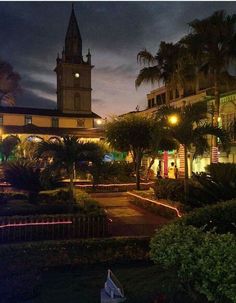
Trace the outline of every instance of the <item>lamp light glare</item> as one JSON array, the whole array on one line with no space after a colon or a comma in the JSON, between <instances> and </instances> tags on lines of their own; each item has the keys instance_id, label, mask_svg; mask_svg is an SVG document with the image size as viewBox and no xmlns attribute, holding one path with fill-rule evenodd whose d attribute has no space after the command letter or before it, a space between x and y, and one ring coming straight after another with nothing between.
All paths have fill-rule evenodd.
<instances>
[{"instance_id":1,"label":"lamp light glare","mask_svg":"<svg viewBox=\"0 0 236 303\"><path fill-rule=\"evenodd\" d=\"M168 119L169 123L173 125L177 124L178 122L178 117L175 115L171 115Z\"/></svg>"},{"instance_id":2,"label":"lamp light glare","mask_svg":"<svg viewBox=\"0 0 236 303\"><path fill-rule=\"evenodd\" d=\"M97 125L101 125L102 123L102 119L97 119L96 122Z\"/></svg>"}]
</instances>

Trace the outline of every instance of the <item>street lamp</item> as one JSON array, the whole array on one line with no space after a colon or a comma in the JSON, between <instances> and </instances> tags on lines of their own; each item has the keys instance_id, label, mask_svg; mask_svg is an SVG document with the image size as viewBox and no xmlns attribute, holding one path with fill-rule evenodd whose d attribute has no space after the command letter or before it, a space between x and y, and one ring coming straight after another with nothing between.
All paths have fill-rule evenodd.
<instances>
[{"instance_id":1,"label":"street lamp","mask_svg":"<svg viewBox=\"0 0 236 303\"><path fill-rule=\"evenodd\" d=\"M179 117L175 114L171 115L168 117L168 120L169 124L173 125L177 125L179 121Z\"/></svg>"}]
</instances>

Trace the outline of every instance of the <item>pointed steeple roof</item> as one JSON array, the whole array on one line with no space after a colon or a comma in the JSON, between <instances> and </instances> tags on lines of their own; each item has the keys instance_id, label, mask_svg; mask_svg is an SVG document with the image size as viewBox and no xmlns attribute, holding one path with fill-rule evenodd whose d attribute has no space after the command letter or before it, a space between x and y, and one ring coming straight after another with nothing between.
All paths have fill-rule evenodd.
<instances>
[{"instance_id":1,"label":"pointed steeple roof","mask_svg":"<svg viewBox=\"0 0 236 303\"><path fill-rule=\"evenodd\" d=\"M82 56L82 40L79 28L75 14L74 7L73 3L72 6L72 10L66 35L65 40L65 57L67 62L74 63L80 63L83 61Z\"/></svg>"}]
</instances>

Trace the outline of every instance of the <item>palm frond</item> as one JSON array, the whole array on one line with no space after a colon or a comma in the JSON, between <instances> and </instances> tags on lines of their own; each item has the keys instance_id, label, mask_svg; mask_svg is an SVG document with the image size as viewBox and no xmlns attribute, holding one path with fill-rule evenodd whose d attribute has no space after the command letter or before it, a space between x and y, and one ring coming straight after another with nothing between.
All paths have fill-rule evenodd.
<instances>
[{"instance_id":1,"label":"palm frond","mask_svg":"<svg viewBox=\"0 0 236 303\"><path fill-rule=\"evenodd\" d=\"M137 56L137 61L140 65L144 65L149 64L147 65L154 64L156 62L156 58L149 52L145 49L141 51L140 51Z\"/></svg>"},{"instance_id":2,"label":"palm frond","mask_svg":"<svg viewBox=\"0 0 236 303\"><path fill-rule=\"evenodd\" d=\"M158 82L161 80L161 76L159 68L157 66L154 66L150 67L146 67L140 70L139 74L136 80L135 81L135 86L136 88L140 86L143 83L151 83Z\"/></svg>"},{"instance_id":3,"label":"palm frond","mask_svg":"<svg viewBox=\"0 0 236 303\"><path fill-rule=\"evenodd\" d=\"M223 149L226 150L228 149L230 142L230 138L228 132L227 133L224 129L210 125L210 124L207 123L203 125L195 128L193 131L193 136L199 137L202 136L211 135L217 137L221 142Z\"/></svg>"}]
</instances>

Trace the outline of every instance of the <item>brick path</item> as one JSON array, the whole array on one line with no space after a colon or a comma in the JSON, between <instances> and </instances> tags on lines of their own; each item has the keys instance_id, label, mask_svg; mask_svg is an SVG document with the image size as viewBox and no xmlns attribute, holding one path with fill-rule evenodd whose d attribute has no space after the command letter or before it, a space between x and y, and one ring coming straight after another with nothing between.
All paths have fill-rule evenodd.
<instances>
[{"instance_id":1,"label":"brick path","mask_svg":"<svg viewBox=\"0 0 236 303\"><path fill-rule=\"evenodd\" d=\"M170 221L165 218L151 213L136 206L132 205L129 201L129 196L125 193L95 193L91 196L97 200L101 207L103 207L107 213L108 217L113 221L109 225L109 231L112 236L149 236L153 235L155 230L162 225Z\"/></svg>"}]
</instances>

